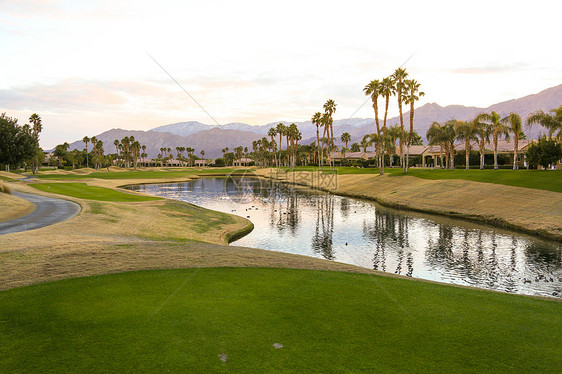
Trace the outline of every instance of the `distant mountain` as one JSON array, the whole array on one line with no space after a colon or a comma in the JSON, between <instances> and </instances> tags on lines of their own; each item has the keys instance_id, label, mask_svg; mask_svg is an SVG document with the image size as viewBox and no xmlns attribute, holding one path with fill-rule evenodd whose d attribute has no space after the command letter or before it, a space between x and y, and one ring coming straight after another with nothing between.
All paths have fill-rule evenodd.
<instances>
[{"instance_id":1,"label":"distant mountain","mask_svg":"<svg viewBox=\"0 0 562 374\"><path fill-rule=\"evenodd\" d=\"M172 124L158 127L148 131L133 131L118 129L112 129L96 136L99 140L103 140L106 153L115 153L114 140L121 139L126 136L133 136L142 144L146 145L149 158L157 157L161 147L172 148L175 155L175 147L181 146L195 148L199 156L201 149L205 150L205 157L214 158L222 156L221 150L226 147L232 149L240 145L252 149L252 141L265 137L271 127L275 127L279 122L288 125L292 122L282 121L274 122L259 126L252 126L242 123L231 123L220 126L208 125L200 122L193 121ZM503 117L512 112L517 113L525 120L528 115L537 110L547 111L562 105L562 84L528 96L495 104L487 108L467 107L460 105L451 105L443 107L435 103L429 103L415 109L414 128L423 138L432 121L443 122L451 119L466 120L472 120L478 113L496 111ZM349 132L353 142L360 142L364 135L375 131L375 123L374 118L353 118L333 121L334 135L338 140L343 132ZM316 140L316 127L309 121L303 122L295 122L302 134L301 144L309 144ZM535 126L531 130L523 129L529 138L535 138L546 131L539 126ZM83 141L77 141L71 144L71 149L84 149ZM399 117L394 117L387 120L387 125L391 126L399 122ZM409 126L409 111L404 113L404 120L405 126Z\"/></svg>"}]
</instances>

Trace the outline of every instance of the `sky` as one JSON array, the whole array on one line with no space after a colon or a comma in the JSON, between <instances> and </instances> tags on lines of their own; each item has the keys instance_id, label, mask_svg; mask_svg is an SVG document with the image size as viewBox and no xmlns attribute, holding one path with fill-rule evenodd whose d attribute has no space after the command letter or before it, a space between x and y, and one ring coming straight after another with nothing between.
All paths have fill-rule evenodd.
<instances>
[{"instance_id":1,"label":"sky","mask_svg":"<svg viewBox=\"0 0 562 374\"><path fill-rule=\"evenodd\" d=\"M559 1L432 1L278 1L274 2L246 0L119 1L0 0L0 111L26 124L31 113L37 113L44 119L40 145L46 149L114 128L145 130L175 122L198 121L209 124L239 122L258 125L279 121L307 121L330 98L338 104L334 119L374 117L373 111L362 90L369 81L390 75L402 65L425 93L417 106L435 102L442 106L454 104L483 107L535 93L562 83L562 49L558 47L560 33L558 16L562 8ZM398 113L394 101L388 110L391 117Z\"/></svg>"}]
</instances>

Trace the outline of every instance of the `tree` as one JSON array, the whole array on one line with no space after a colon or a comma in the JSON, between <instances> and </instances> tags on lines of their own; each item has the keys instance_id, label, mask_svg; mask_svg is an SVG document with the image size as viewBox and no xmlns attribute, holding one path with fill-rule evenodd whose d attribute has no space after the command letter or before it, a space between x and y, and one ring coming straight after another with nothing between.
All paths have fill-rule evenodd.
<instances>
[{"instance_id":1,"label":"tree","mask_svg":"<svg viewBox=\"0 0 562 374\"><path fill-rule=\"evenodd\" d=\"M457 122L457 120L454 119L447 121L443 127L443 137L448 155L448 165L450 169L455 169L454 162L455 149L454 147L456 138L455 125Z\"/></svg>"},{"instance_id":2,"label":"tree","mask_svg":"<svg viewBox=\"0 0 562 374\"><path fill-rule=\"evenodd\" d=\"M322 119L322 115L320 112L316 112L312 117L311 119L312 123L316 126L316 132L317 138L316 142L318 154L318 161L320 167L320 157L321 159L320 148L317 146L320 144L319 129Z\"/></svg>"},{"instance_id":3,"label":"tree","mask_svg":"<svg viewBox=\"0 0 562 374\"><path fill-rule=\"evenodd\" d=\"M361 147L359 143L353 143L351 146L351 152L359 152L361 151Z\"/></svg>"},{"instance_id":4,"label":"tree","mask_svg":"<svg viewBox=\"0 0 562 374\"><path fill-rule=\"evenodd\" d=\"M445 146L445 137L443 127L443 125L439 123L434 121L431 125L427 131L426 136L428 140L430 145L439 145L440 149L440 168L444 168L443 157Z\"/></svg>"},{"instance_id":5,"label":"tree","mask_svg":"<svg viewBox=\"0 0 562 374\"><path fill-rule=\"evenodd\" d=\"M90 138L88 136L84 136L83 141L85 145L86 151L86 167L89 167L88 160L88 143L90 142Z\"/></svg>"},{"instance_id":6,"label":"tree","mask_svg":"<svg viewBox=\"0 0 562 374\"><path fill-rule=\"evenodd\" d=\"M276 127L276 134L280 135L279 136L279 140L278 159L278 168L282 167L281 166L281 158L282 142L282 138L285 134L286 130L286 128L283 123L279 123Z\"/></svg>"},{"instance_id":7,"label":"tree","mask_svg":"<svg viewBox=\"0 0 562 374\"><path fill-rule=\"evenodd\" d=\"M206 151L202 150L200 152L203 162L203 166L205 166L205 157L204 159L205 152Z\"/></svg>"},{"instance_id":8,"label":"tree","mask_svg":"<svg viewBox=\"0 0 562 374\"><path fill-rule=\"evenodd\" d=\"M536 144L531 144L526 152L527 160L531 168L532 167L537 167L540 165L546 167L555 164L562 159L562 144L555 139L543 137L542 136Z\"/></svg>"},{"instance_id":9,"label":"tree","mask_svg":"<svg viewBox=\"0 0 562 374\"><path fill-rule=\"evenodd\" d=\"M519 140L523 134L521 117L515 113L510 113L510 115L502 119L502 123L507 126L508 134L511 133L513 134L514 142L514 150L513 171L518 169L517 157L518 149L518 144Z\"/></svg>"},{"instance_id":10,"label":"tree","mask_svg":"<svg viewBox=\"0 0 562 374\"><path fill-rule=\"evenodd\" d=\"M540 124L548 130L550 139L556 132L555 138L561 141L562 139L562 105L550 111L553 115L545 113L541 110L533 113L527 118L527 126L531 128L533 124Z\"/></svg>"},{"instance_id":11,"label":"tree","mask_svg":"<svg viewBox=\"0 0 562 374\"><path fill-rule=\"evenodd\" d=\"M405 83L406 91L404 95L404 101L406 104L410 104L410 129L407 142L407 146L406 161L404 165L404 170L407 171L408 167L409 149L412 143L413 126L414 114L414 106L415 102L419 100L420 97L425 95L425 93L419 91L420 84L416 81L412 79L413 80L406 80Z\"/></svg>"},{"instance_id":12,"label":"tree","mask_svg":"<svg viewBox=\"0 0 562 374\"><path fill-rule=\"evenodd\" d=\"M363 152L367 152L367 150L368 146L372 144L372 142L370 139L370 134L366 134L362 139L360 144L361 148L362 146Z\"/></svg>"},{"instance_id":13,"label":"tree","mask_svg":"<svg viewBox=\"0 0 562 374\"><path fill-rule=\"evenodd\" d=\"M33 136L35 140L36 145L35 150L35 154L30 161L31 161L33 175L37 172L42 161L41 157L44 157L41 149L39 145L39 135L42 130L42 122L41 118L38 114L34 113L29 117L29 121L32 131Z\"/></svg>"},{"instance_id":14,"label":"tree","mask_svg":"<svg viewBox=\"0 0 562 374\"><path fill-rule=\"evenodd\" d=\"M333 99L328 99L323 106L325 113L324 112L325 118L324 116L325 122L325 128L329 131L326 131L329 140L328 143L328 157L333 149L334 145L333 122L333 115L336 110L336 105ZM330 157L331 167L333 171L334 166L333 161Z\"/></svg>"},{"instance_id":15,"label":"tree","mask_svg":"<svg viewBox=\"0 0 562 374\"><path fill-rule=\"evenodd\" d=\"M485 144L490 142L490 136L492 135L493 129L492 125L486 122L482 122L483 116L484 115L480 114L472 121L477 131L478 141L479 145L480 161L480 169L483 170L485 166L484 165L484 160Z\"/></svg>"},{"instance_id":16,"label":"tree","mask_svg":"<svg viewBox=\"0 0 562 374\"><path fill-rule=\"evenodd\" d=\"M390 100L390 96L394 94L395 90L394 83L390 77L384 77L381 82L381 88L380 93L385 99L385 112L383 121L382 138L383 139L379 142L383 145L382 154L383 155L380 166L380 175L384 175L384 157L386 148L387 128L386 124L387 120L389 102Z\"/></svg>"},{"instance_id":17,"label":"tree","mask_svg":"<svg viewBox=\"0 0 562 374\"><path fill-rule=\"evenodd\" d=\"M381 82L377 80L373 80L365 86L363 90L366 96L371 96L372 105L375 115L376 131L377 137L380 137L380 127L378 113L378 98L381 94ZM378 161L380 166L381 155L379 153L379 147L376 147Z\"/></svg>"},{"instance_id":18,"label":"tree","mask_svg":"<svg viewBox=\"0 0 562 374\"><path fill-rule=\"evenodd\" d=\"M346 144L344 149L348 149L348 144L351 140L351 137L349 133L348 132L344 132L341 136L341 141ZM342 152L344 153L344 159L345 157L345 150L344 152L342 148Z\"/></svg>"},{"instance_id":19,"label":"tree","mask_svg":"<svg viewBox=\"0 0 562 374\"><path fill-rule=\"evenodd\" d=\"M508 136L508 130L506 126L502 123L500 115L493 110L491 114L485 113L481 114L481 119L486 120L484 121L489 121L492 127L492 136L494 148L494 169L498 170L497 153L497 149L498 139L502 136Z\"/></svg>"},{"instance_id":20,"label":"tree","mask_svg":"<svg viewBox=\"0 0 562 374\"><path fill-rule=\"evenodd\" d=\"M21 126L17 124L17 119L6 116L6 112L0 115L0 164L5 165L6 172L10 170L10 166L17 167L22 163L30 160L36 155L37 149L37 142L29 125Z\"/></svg>"},{"instance_id":21,"label":"tree","mask_svg":"<svg viewBox=\"0 0 562 374\"><path fill-rule=\"evenodd\" d=\"M393 167L393 160L396 153L396 140L398 139L400 144L404 144L405 137L406 133L398 124L390 127L387 133L387 141L394 146L390 147L386 147L390 153L390 166Z\"/></svg>"},{"instance_id":22,"label":"tree","mask_svg":"<svg viewBox=\"0 0 562 374\"><path fill-rule=\"evenodd\" d=\"M471 141L478 141L477 132L477 128L473 122L457 121L455 124L455 131L457 139L465 142L465 163L466 161L465 169L469 170L469 166L471 146Z\"/></svg>"},{"instance_id":23,"label":"tree","mask_svg":"<svg viewBox=\"0 0 562 374\"><path fill-rule=\"evenodd\" d=\"M405 69L397 68L392 76L395 85L397 98L398 102L400 123L400 128L403 133L404 131L404 126L403 117L402 104L406 98L404 90L406 81L405 80L408 75ZM404 144L403 139L401 136L399 140L400 156L400 162L406 172L407 167L404 161Z\"/></svg>"}]
</instances>

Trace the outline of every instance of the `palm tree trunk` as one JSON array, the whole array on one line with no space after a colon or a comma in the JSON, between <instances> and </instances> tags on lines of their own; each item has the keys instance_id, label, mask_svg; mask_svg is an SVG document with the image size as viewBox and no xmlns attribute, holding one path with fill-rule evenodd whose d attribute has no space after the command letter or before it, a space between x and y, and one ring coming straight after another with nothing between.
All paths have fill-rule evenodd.
<instances>
[{"instance_id":1,"label":"palm tree trunk","mask_svg":"<svg viewBox=\"0 0 562 374\"><path fill-rule=\"evenodd\" d=\"M497 156L497 143L498 139L497 134L494 134L494 166L494 170L497 170L498 169Z\"/></svg>"},{"instance_id":2,"label":"palm tree trunk","mask_svg":"<svg viewBox=\"0 0 562 374\"><path fill-rule=\"evenodd\" d=\"M513 170L517 170L518 168L517 158L518 146L518 137L516 134L514 137L514 159Z\"/></svg>"}]
</instances>

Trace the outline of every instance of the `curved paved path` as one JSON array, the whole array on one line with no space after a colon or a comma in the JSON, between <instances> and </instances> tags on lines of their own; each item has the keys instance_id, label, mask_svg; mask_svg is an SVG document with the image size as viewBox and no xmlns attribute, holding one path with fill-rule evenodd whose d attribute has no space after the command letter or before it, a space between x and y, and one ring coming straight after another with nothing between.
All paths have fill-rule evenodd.
<instances>
[{"instance_id":1,"label":"curved paved path","mask_svg":"<svg viewBox=\"0 0 562 374\"><path fill-rule=\"evenodd\" d=\"M23 217L16 219L0 223L0 235L36 229L64 221L73 217L80 212L81 208L79 204L71 201L59 199L43 196L18 192L14 192L13 195L24 199L38 206L33 212Z\"/></svg>"}]
</instances>

